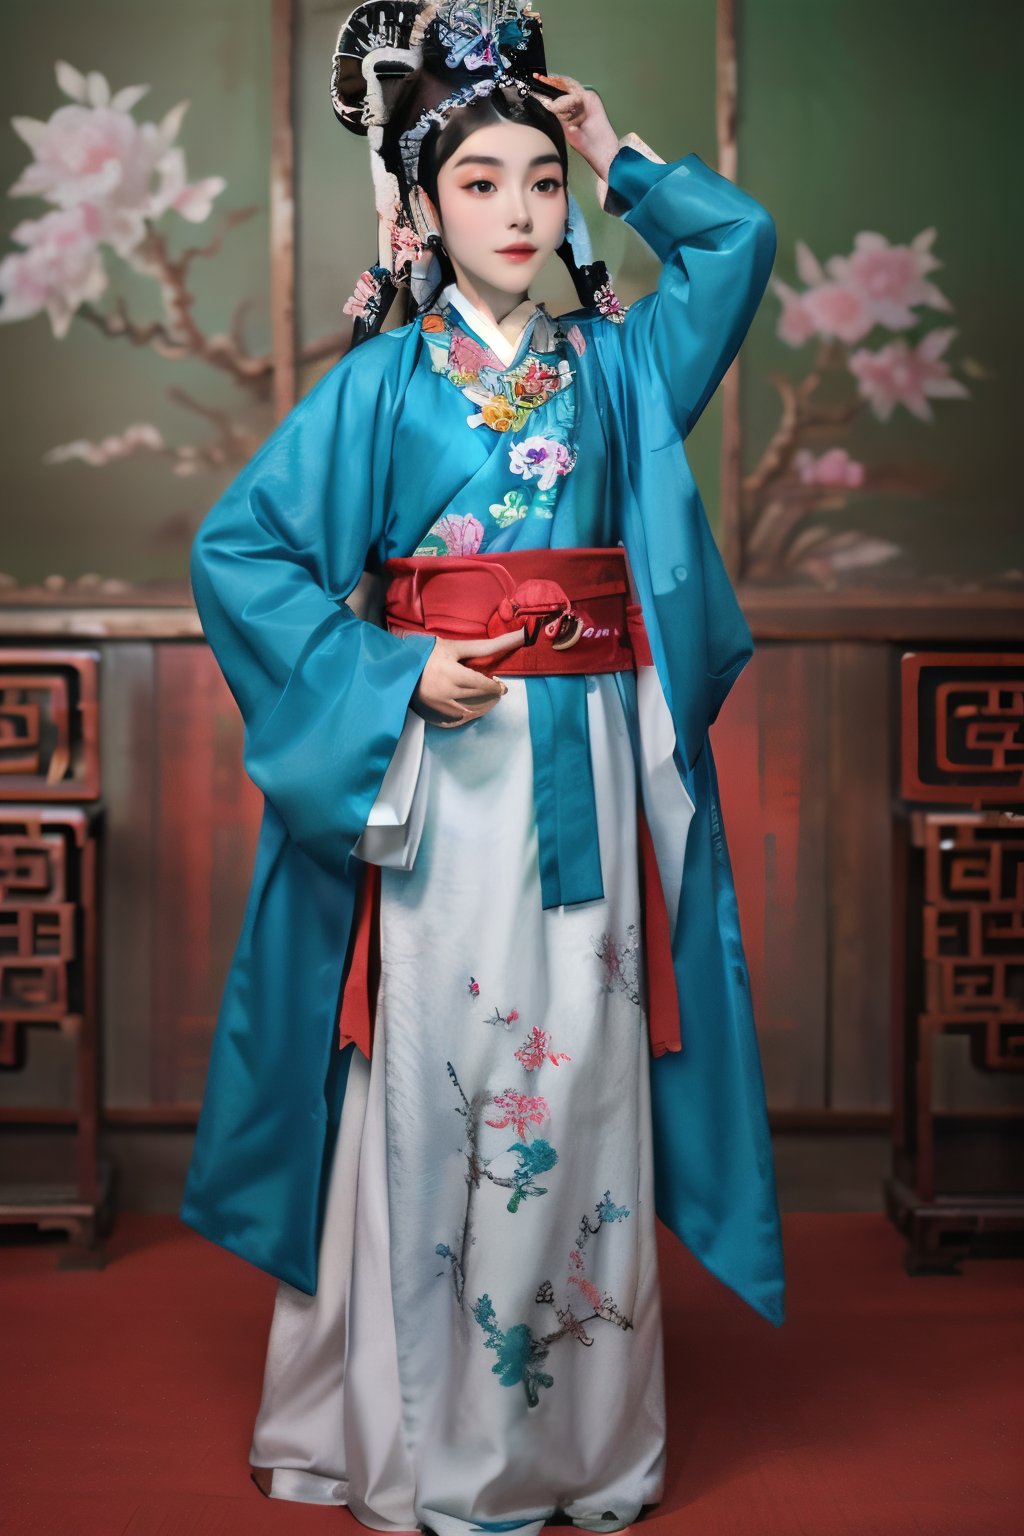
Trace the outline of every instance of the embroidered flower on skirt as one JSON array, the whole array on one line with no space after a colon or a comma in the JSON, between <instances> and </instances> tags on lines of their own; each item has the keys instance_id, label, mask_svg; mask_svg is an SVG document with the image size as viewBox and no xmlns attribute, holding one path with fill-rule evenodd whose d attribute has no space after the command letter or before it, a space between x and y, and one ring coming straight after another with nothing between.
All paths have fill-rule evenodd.
<instances>
[{"instance_id":1,"label":"embroidered flower on skirt","mask_svg":"<svg viewBox=\"0 0 1024 1536\"><path fill-rule=\"evenodd\" d=\"M556 1067L562 1062L570 1062L572 1058L567 1053L553 1050L548 1032L534 1025L527 1039L516 1051L515 1056L528 1071L536 1071L547 1059Z\"/></svg>"},{"instance_id":2,"label":"embroidered flower on skirt","mask_svg":"<svg viewBox=\"0 0 1024 1536\"><path fill-rule=\"evenodd\" d=\"M636 924L628 924L624 938L618 937L606 929L597 940L591 939L594 952L601 964L601 992L607 994L618 992L623 993L634 1003L639 1005L641 1001L640 968L640 941Z\"/></svg>"}]
</instances>

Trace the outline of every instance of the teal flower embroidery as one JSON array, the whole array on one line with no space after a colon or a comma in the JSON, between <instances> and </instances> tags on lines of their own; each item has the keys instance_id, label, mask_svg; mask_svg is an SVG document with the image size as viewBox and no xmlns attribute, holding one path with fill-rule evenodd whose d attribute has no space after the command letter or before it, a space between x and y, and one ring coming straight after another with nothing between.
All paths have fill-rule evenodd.
<instances>
[{"instance_id":1,"label":"teal flower embroidery","mask_svg":"<svg viewBox=\"0 0 1024 1536\"><path fill-rule=\"evenodd\" d=\"M537 1186L534 1182L535 1178L553 1168L558 1163L558 1153L545 1139L538 1139L530 1144L518 1142L508 1149L518 1154L518 1164L513 1176L515 1186L513 1194L507 1203L508 1212L515 1214L523 1198L530 1196L542 1196L548 1192L546 1187Z\"/></svg>"},{"instance_id":2,"label":"teal flower embroidery","mask_svg":"<svg viewBox=\"0 0 1024 1536\"><path fill-rule=\"evenodd\" d=\"M485 1347L496 1352L498 1357L491 1370L504 1386L523 1385L529 1406L538 1406L540 1387L551 1388L554 1378L537 1367L547 1358L548 1349L542 1341L536 1339L527 1324L517 1324L503 1332L498 1325L490 1297L485 1292L472 1307L473 1314L486 1334Z\"/></svg>"},{"instance_id":3,"label":"teal flower embroidery","mask_svg":"<svg viewBox=\"0 0 1024 1536\"><path fill-rule=\"evenodd\" d=\"M599 1221L604 1222L618 1221L629 1216L630 1212L628 1208L615 1205L612 1201L609 1191L605 1191L603 1198L597 1205L596 1210Z\"/></svg>"}]
</instances>

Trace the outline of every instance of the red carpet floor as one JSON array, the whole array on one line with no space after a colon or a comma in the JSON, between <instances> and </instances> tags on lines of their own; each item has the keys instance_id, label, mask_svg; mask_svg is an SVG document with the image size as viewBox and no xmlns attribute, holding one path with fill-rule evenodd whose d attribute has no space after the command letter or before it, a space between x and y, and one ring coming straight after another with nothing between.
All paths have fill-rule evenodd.
<instances>
[{"instance_id":1,"label":"red carpet floor","mask_svg":"<svg viewBox=\"0 0 1024 1536\"><path fill-rule=\"evenodd\" d=\"M649 1536L1015 1536L1024 1531L1024 1259L975 1259L957 1276L907 1278L901 1267L902 1240L879 1215L807 1215L785 1217L789 1315L780 1331L760 1319L703 1271L670 1235L661 1233L670 1411L669 1477L664 1504L635 1528ZM9 1536L279 1536L365 1530L346 1512L264 1500L247 1479L247 1456L274 1282L163 1217L121 1217L103 1272L60 1271L58 1244L0 1248L0 1533Z\"/></svg>"}]
</instances>

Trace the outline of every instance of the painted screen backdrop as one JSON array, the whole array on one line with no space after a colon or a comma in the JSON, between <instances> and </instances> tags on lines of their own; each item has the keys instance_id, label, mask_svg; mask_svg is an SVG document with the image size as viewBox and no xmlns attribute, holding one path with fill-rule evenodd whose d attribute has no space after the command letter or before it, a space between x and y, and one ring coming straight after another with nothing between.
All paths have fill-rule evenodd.
<instances>
[{"instance_id":1,"label":"painted screen backdrop","mask_svg":"<svg viewBox=\"0 0 1024 1536\"><path fill-rule=\"evenodd\" d=\"M1024 55L1024 10L1013 0L986 0L967 9L953 0L746 0L738 9L739 175L774 212L780 237L772 285L748 337L741 364L744 580L781 584L928 588L1018 586L1024 578L1020 477L1014 470L1020 404L1018 352L1024 323L1020 261L1024 232L1019 191L1019 84ZM795 408L805 419L795 434L782 423L784 398L791 407L817 368L822 382Z\"/></svg>"},{"instance_id":2,"label":"painted screen backdrop","mask_svg":"<svg viewBox=\"0 0 1024 1536\"><path fill-rule=\"evenodd\" d=\"M747 0L737 8L739 180L773 211L780 236L774 280L743 351L742 377L744 580L783 584L900 586L1019 582L1021 559L1013 552L1019 512L1010 469L1015 338L1022 318L1016 269L1022 219L1012 195L1010 107L1021 54L1021 15L1011 0L988 0L967 12L949 0L887 8L878 0ZM6 490L1 568L8 590L56 574L70 580L92 573L151 595L186 594L187 551L196 523L273 421L265 373L256 381L187 354L169 358L76 316L58 341L45 314L0 326L0 354L7 386L1 438ZM184 152L188 185L221 179L206 219L192 224L171 208L157 220L172 258L223 233L223 244L188 269L196 324L205 341L238 327L237 347L249 360L268 357L270 0L187 0L173 13L110 0L84 11L63 0L40 7L18 0L5 8L7 47L0 62L8 122L0 141L5 190L22 178L33 152L8 124L12 114L44 123L73 103L55 81L55 60L103 75L112 93L143 83L151 89L129 109L136 122L159 124L186 97L173 145ZM601 88L616 127L638 131L667 159L695 150L714 165L715 7L711 0L646 0L631 10L628 37L614 0L560 0L544 8L549 63ZM295 0L298 345L315 359L298 372L301 394L330 363L349 332L340 308L373 250L373 210L365 145L334 122L327 91L331 53L344 6ZM590 172L580 163L573 180L596 242L627 301L652 286L657 268L635 234L597 209ZM107 289L91 302L98 314L116 317L120 298L138 334L162 319L158 282L106 249ZM687 445L713 527L721 522L718 397ZM11 232L58 210L40 198L4 196L0 260L23 253ZM779 438L784 390L792 397L817 367L823 380L808 398L819 419ZM896 399L883 420L875 408L893 388L909 341L918 414ZM101 446L115 439L111 462L43 462L56 446ZM540 293L556 310L574 301L560 263L552 261ZM865 332L859 286L881 284L885 315ZM877 237L873 251L855 244L866 233Z\"/></svg>"},{"instance_id":3,"label":"painted screen backdrop","mask_svg":"<svg viewBox=\"0 0 1024 1536\"><path fill-rule=\"evenodd\" d=\"M59 339L45 310L0 325L0 365L6 385L0 429L4 498L0 593L61 577L85 599L116 598L126 586L138 598L187 595L188 550L197 521L267 433L272 420L268 375L258 367L270 347L268 225L270 33L267 0L181 0L172 8L118 0L83 6L71 0L7 0L0 66L0 90L5 108L0 134L0 279L6 315L33 308L34 285L45 278L61 326L61 303L69 299L74 316ZM182 292L193 299L181 341L160 331ZM221 238L220 247L174 271L188 248L205 247ZM24 131L41 141L35 150L11 127L11 117L33 120ZM9 188L26 181L45 195L9 196ZM113 336L101 328L122 318L132 333ZM147 243L144 216L148 208L159 249ZM61 463L43 459L55 447L67 450ZM48 168L25 175L34 158L46 160ZM58 60L70 66L60 84L54 70ZM84 319L79 298L99 319ZM101 581L72 586L83 575Z\"/></svg>"}]
</instances>

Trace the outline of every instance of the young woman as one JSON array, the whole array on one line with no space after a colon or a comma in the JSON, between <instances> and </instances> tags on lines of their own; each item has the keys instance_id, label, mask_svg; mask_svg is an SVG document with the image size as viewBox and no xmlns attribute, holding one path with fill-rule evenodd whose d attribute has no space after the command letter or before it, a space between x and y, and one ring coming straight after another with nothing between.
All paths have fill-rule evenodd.
<instances>
[{"instance_id":1,"label":"young woman","mask_svg":"<svg viewBox=\"0 0 1024 1536\"><path fill-rule=\"evenodd\" d=\"M665 1421L655 1205L706 1266L773 1323L782 1322L782 1256L763 1088L708 728L750 651L750 638L714 546L681 446L742 340L767 281L776 242L768 214L694 155L665 164L634 136L618 139L597 92L540 71L510 91L499 32L494 89L437 112L451 81L419 68L392 102L382 143L398 157L416 139L416 189L443 280L415 319L356 345L294 410L204 521L193 548L193 588L206 633L246 720L246 767L267 798L251 896L224 998L183 1216L200 1230L278 1276L279 1285L251 1457L254 1480L271 1497L343 1505L374 1530L537 1531L553 1517L596 1532L623 1529L664 1491ZM658 290L623 313L604 284L576 312L554 319L528 292L548 256L567 245L567 141L596 174L604 207L633 222L664 262ZM367 572L379 574L385 613L357 613L356 589Z\"/></svg>"}]
</instances>

